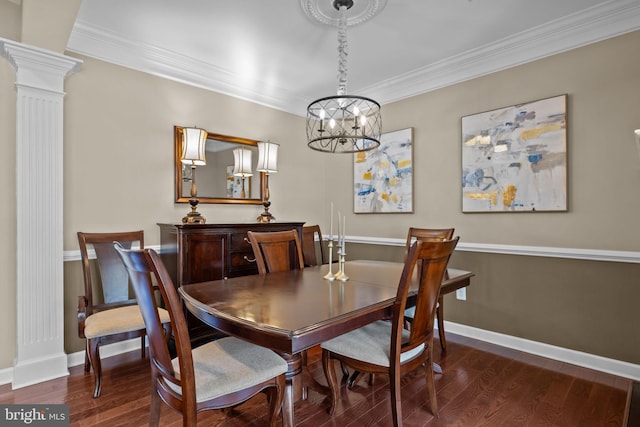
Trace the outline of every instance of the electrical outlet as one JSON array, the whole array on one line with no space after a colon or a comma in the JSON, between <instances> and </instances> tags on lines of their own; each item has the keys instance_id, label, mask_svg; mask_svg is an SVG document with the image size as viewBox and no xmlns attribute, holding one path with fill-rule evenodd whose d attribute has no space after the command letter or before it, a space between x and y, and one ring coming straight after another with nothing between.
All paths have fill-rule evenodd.
<instances>
[{"instance_id":1,"label":"electrical outlet","mask_svg":"<svg viewBox=\"0 0 640 427\"><path fill-rule=\"evenodd\" d=\"M456 290L456 299L459 300L466 300L466 288L464 287L461 288Z\"/></svg>"}]
</instances>

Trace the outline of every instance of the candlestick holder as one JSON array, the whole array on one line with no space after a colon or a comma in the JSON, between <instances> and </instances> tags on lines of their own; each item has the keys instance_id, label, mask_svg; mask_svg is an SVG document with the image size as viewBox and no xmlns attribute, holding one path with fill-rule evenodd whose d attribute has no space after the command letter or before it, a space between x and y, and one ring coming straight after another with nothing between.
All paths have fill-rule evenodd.
<instances>
[{"instance_id":1,"label":"candlestick holder","mask_svg":"<svg viewBox=\"0 0 640 427\"><path fill-rule=\"evenodd\" d=\"M333 240L332 236L331 236L328 241L329 259L329 270L328 272L323 278L332 281L335 279L335 275L332 271L333 259L332 261L333 247L334 247Z\"/></svg>"},{"instance_id":2,"label":"candlestick holder","mask_svg":"<svg viewBox=\"0 0 640 427\"><path fill-rule=\"evenodd\" d=\"M335 279L345 282L349 280L349 278L345 272L345 267L346 253L344 239L338 247L339 272L335 274Z\"/></svg>"}]
</instances>

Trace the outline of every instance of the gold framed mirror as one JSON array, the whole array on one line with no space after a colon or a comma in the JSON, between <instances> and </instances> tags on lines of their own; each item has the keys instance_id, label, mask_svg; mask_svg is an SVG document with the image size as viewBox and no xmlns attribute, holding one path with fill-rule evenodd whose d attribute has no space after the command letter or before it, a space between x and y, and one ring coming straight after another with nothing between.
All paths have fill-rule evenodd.
<instances>
[{"instance_id":1,"label":"gold framed mirror","mask_svg":"<svg viewBox=\"0 0 640 427\"><path fill-rule=\"evenodd\" d=\"M262 205L266 182L264 172L255 172L255 168L258 158L258 141L249 139L208 132L205 150L206 164L197 168L197 198L200 204L251 204ZM182 152L182 143L184 136L183 126L174 126L175 203L188 203L190 198L191 178L191 167L181 162ZM237 147L251 151L251 167L252 175L241 178L233 175L234 167L234 151Z\"/></svg>"}]
</instances>

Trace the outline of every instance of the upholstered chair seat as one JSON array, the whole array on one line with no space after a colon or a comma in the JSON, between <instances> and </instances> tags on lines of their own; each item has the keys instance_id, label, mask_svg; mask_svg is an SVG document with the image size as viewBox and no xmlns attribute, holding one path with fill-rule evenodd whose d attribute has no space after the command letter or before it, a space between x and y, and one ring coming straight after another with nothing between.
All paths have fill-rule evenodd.
<instances>
[{"instance_id":1,"label":"upholstered chair seat","mask_svg":"<svg viewBox=\"0 0 640 427\"><path fill-rule=\"evenodd\" d=\"M391 359L391 352L390 345L392 337L392 323L388 321L377 321L365 326L322 343L322 348L334 353L375 365L389 367ZM425 348L424 344L418 347L400 354L400 365L421 355ZM402 330L402 339L403 343L408 341L410 334L409 330Z\"/></svg>"},{"instance_id":2,"label":"upholstered chair seat","mask_svg":"<svg viewBox=\"0 0 640 427\"><path fill-rule=\"evenodd\" d=\"M271 350L233 337L225 337L198 347L192 350L194 369L196 400L199 403L246 389L283 374L287 371L287 364L285 360ZM172 359L172 365L178 377L180 373L179 358ZM176 392L181 395L181 387L172 383L166 384Z\"/></svg>"},{"instance_id":3,"label":"upholstered chair seat","mask_svg":"<svg viewBox=\"0 0 640 427\"><path fill-rule=\"evenodd\" d=\"M130 306L114 308L107 311L97 312L88 316L85 321L84 335L88 339L109 335L132 331L145 328L144 322L138 305L130 305ZM162 323L166 323L170 322L170 317L168 312L162 308L158 308L159 317Z\"/></svg>"}]
</instances>

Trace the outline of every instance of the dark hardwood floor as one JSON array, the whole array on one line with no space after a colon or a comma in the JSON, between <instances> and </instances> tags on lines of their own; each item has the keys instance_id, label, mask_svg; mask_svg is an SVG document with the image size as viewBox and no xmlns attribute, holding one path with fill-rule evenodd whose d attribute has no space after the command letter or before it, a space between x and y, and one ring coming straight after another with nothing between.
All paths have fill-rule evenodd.
<instances>
[{"instance_id":1,"label":"dark hardwood floor","mask_svg":"<svg viewBox=\"0 0 640 427\"><path fill-rule=\"evenodd\" d=\"M630 380L516 351L448 333L448 353L441 356L437 342L434 357L444 370L444 375L435 375L440 415L436 420L428 410L424 378L419 370L402 378L402 405L404 426L461 426L532 426L585 427L622 426ZM103 363L102 397L92 399L93 383L91 375L84 373L81 365L70 369L71 376L12 391L9 385L0 386L0 404L17 403L67 403L70 409L71 426L147 426L150 397L149 362L139 358L139 351L106 359ZM324 395L310 391L308 400L296 403L296 425L308 427L337 426L391 426L388 379L379 375L371 387L364 380L352 390L343 390L341 401L334 417L327 415L328 404ZM199 424L205 426L265 426L266 397L259 395L227 414L217 410L199 414ZM319 351L313 349L309 354L309 368L313 377L324 383ZM162 426L181 426L181 416L163 405L161 419Z\"/></svg>"}]
</instances>

